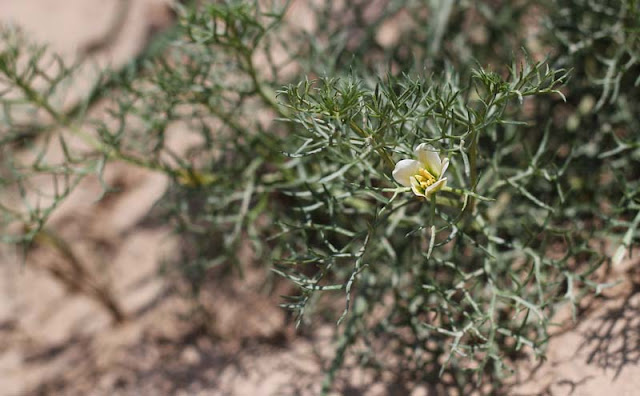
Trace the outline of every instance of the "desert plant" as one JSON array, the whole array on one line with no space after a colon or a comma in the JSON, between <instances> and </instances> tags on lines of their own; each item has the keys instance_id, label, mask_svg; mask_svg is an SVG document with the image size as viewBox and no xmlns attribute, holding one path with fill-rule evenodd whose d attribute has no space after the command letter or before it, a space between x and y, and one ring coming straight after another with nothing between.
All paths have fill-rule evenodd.
<instances>
[{"instance_id":1,"label":"desert plant","mask_svg":"<svg viewBox=\"0 0 640 396\"><path fill-rule=\"evenodd\" d=\"M361 365L391 371L410 382L430 381L467 392L484 383L495 390L524 349L542 356L555 309L564 304L577 308L583 295L603 288L595 272L612 252L598 248L598 242L616 245L615 262L622 260L638 238L638 60L640 56L638 9L635 0L618 0L615 5L599 5L586 0L543 2L363 1L306 3L310 20L303 26L289 15L289 1L230 1L176 5L177 22L125 68L101 72L89 94L73 106L63 106L64 93L89 60L70 65L13 29L5 30L0 58L1 105L0 131L1 239L7 243L28 246L41 234L48 218L85 177L101 179L106 165L119 160L167 174L173 182L152 215L169 217L182 241L179 267L196 292L212 267L243 273L239 252L250 246L253 259L291 283L298 290L282 304L297 313L298 326L312 326L315 312L331 312L336 322L336 352L322 389L329 392L349 354ZM170 143L176 128L193 136L195 144L178 154Z\"/></svg>"}]
</instances>

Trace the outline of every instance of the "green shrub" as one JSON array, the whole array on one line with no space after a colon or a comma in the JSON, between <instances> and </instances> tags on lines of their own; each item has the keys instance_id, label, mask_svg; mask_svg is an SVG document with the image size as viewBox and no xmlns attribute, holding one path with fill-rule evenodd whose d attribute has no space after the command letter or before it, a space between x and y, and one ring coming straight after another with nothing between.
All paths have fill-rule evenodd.
<instances>
[{"instance_id":1,"label":"green shrub","mask_svg":"<svg viewBox=\"0 0 640 396\"><path fill-rule=\"evenodd\" d=\"M87 97L72 108L63 108L58 101L82 65L70 65L7 29L0 58L0 80L11 89L2 92L0 187L12 198L0 203L3 242L27 245L40 233L50 215L85 176L101 177L106 163L123 161L168 174L173 181L156 214L169 216L183 242L181 269L196 291L211 267L243 270L237 252L249 240L255 259L298 288L282 305L296 312L298 325L309 326L313 312L330 310L337 321L336 352L323 388L328 392L349 353L365 366L391 370L412 381L436 381L468 392L480 383L497 387L524 350L542 355L555 310L565 303L577 308L582 295L605 287L593 273L613 254L598 247L598 241L615 246L614 266L638 239L639 208L640 20L637 1L621 0L601 5L591 1L514 2L388 1L382 7L367 1L307 5L313 18L308 31L286 15L289 3L238 1L177 7L178 22L124 69L102 73ZM451 164L443 175L426 165L431 176L447 178L446 186L422 198L392 177L397 161L413 158L415 147L427 144ZM177 155L166 141L176 124L201 138L185 155ZM44 153L57 144L65 155L59 162L51 162ZM397 39L389 44L379 36L384 29L395 29ZM36 179L52 181L56 191L39 191ZM17 153L26 150L33 154L26 163ZM107 98L107 111L92 111ZM53 73L42 62L56 62Z\"/></svg>"}]
</instances>

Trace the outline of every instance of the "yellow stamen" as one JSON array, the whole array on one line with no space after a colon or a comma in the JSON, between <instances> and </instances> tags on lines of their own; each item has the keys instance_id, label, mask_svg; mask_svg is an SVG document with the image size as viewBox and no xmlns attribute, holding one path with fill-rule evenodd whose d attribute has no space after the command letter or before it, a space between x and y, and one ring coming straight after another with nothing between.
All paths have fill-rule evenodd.
<instances>
[{"instance_id":1,"label":"yellow stamen","mask_svg":"<svg viewBox=\"0 0 640 396\"><path fill-rule=\"evenodd\" d=\"M420 175L433 182L437 181L436 180L434 175L432 175L429 171L424 168L420 168L418 172L419 174Z\"/></svg>"},{"instance_id":2,"label":"yellow stamen","mask_svg":"<svg viewBox=\"0 0 640 396\"><path fill-rule=\"evenodd\" d=\"M413 177L416 183L414 184L417 189L422 193L430 186L436 182L436 179L430 172L423 168L420 168L417 174Z\"/></svg>"}]
</instances>

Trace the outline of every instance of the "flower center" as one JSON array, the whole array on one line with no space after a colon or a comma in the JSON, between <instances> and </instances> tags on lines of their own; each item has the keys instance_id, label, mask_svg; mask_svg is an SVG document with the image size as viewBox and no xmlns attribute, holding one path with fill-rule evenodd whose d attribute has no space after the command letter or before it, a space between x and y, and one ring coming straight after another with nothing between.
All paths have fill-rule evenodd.
<instances>
[{"instance_id":1,"label":"flower center","mask_svg":"<svg viewBox=\"0 0 640 396\"><path fill-rule=\"evenodd\" d=\"M412 184L417 188L421 190L423 194L425 189L431 185L436 182L436 177L424 168L420 168L417 174L411 178L415 180L415 184L412 179Z\"/></svg>"}]
</instances>

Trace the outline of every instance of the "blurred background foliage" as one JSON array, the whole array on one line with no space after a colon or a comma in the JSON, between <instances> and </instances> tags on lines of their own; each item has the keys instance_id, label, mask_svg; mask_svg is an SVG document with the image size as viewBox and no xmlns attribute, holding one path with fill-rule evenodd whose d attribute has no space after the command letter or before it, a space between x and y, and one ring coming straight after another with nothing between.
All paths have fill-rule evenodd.
<instances>
[{"instance_id":1,"label":"blurred background foliage","mask_svg":"<svg viewBox=\"0 0 640 396\"><path fill-rule=\"evenodd\" d=\"M396 1L304 2L231 0L222 2L191 2L175 5L177 24L150 43L141 55L121 69L100 72L89 94L71 105L64 101L86 59L70 65L12 28L5 29L0 57L0 185L4 193L0 206L3 242L28 247L42 233L48 217L85 177L101 177L108 162L123 161L168 174L173 183L149 216L169 219L181 241L181 258L167 274L183 276L196 294L209 277L241 276L247 265L261 266L292 285L284 305L297 314L297 325L311 328L316 321L339 321L335 358L328 370L324 390L328 391L348 354L365 366L402 373L410 380L433 381L466 393L482 384L496 388L524 350L542 354L554 312L565 303L578 312L582 295L600 291L606 270L624 259L638 238L639 209L640 5L634 0L479 1ZM391 177L394 162L411 156L413 147L427 141L451 160L448 185L461 190L439 194L440 202L419 201L412 193L400 190ZM184 153L176 153L170 144L176 129L188 130L195 143ZM114 188L104 184L105 195Z\"/></svg>"}]
</instances>

